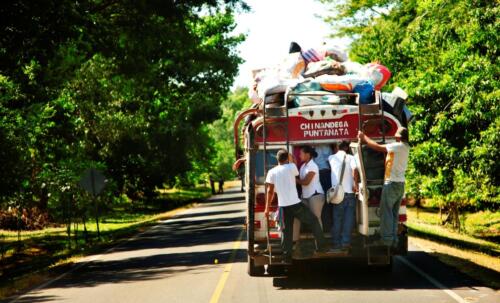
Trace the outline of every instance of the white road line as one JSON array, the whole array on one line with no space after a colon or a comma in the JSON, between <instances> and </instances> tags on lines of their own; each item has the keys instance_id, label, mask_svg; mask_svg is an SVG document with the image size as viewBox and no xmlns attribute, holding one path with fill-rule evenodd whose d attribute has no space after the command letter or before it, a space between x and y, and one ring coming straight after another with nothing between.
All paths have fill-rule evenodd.
<instances>
[{"instance_id":1,"label":"white road line","mask_svg":"<svg viewBox=\"0 0 500 303\"><path fill-rule=\"evenodd\" d=\"M395 256L398 260L423 277L433 284L435 286L443 291L456 301L460 303L470 303L464 299L444 285L431 276L424 272L411 262L409 261L405 258L400 256Z\"/></svg>"}]
</instances>

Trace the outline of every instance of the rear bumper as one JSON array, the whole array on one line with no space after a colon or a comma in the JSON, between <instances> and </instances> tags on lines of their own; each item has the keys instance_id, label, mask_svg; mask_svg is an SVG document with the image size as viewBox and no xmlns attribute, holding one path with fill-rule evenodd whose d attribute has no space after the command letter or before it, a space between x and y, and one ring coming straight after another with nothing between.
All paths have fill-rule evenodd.
<instances>
[{"instance_id":1,"label":"rear bumper","mask_svg":"<svg viewBox=\"0 0 500 303\"><path fill-rule=\"evenodd\" d=\"M368 257L368 244L376 237L366 237L358 234L353 236L351 248L347 254L338 253L334 254L314 254L315 246L315 242L312 234L302 234L298 245L294 249L294 253L291 259L301 260L351 258L356 259ZM264 265L269 264L269 259L266 252L267 244L266 240L259 239L261 240L255 242L253 254L249 256L254 259L256 265ZM401 224L399 231L399 238L398 247L391 249L391 255L406 255L408 251L408 243L407 230L405 225ZM325 237L330 241L331 238L329 234L325 233Z\"/></svg>"}]
</instances>

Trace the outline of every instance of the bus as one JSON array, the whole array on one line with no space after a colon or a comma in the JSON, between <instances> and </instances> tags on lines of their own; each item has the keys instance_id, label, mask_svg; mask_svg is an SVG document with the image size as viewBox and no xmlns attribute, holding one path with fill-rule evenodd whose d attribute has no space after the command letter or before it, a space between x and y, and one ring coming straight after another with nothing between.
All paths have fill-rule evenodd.
<instances>
[{"instance_id":1,"label":"bus","mask_svg":"<svg viewBox=\"0 0 500 303\"><path fill-rule=\"evenodd\" d=\"M268 103L264 100L239 113L234 122L234 141L236 149L236 157L241 160L238 164L245 165L245 190L246 218L245 225L248 243L247 251L248 273L253 276L264 274L266 265L269 270L283 265L280 241L282 236L277 213L278 207L276 194L271 204L269 218L264 217L266 187L265 180L266 172L277 164L276 152L283 148L296 155L303 144L315 147L349 141L352 154L356 159L359 175L359 191L357 195L355 226L352 237L352 248L347 252L339 254L314 254L315 242L311 232L302 224L298 245L294 248L292 260L328 259L335 258L365 258L368 265L383 267L388 269L392 268L392 256L397 255L406 255L408 248L406 217L406 199L402 200L399 212L399 225L398 230L399 244L397 248L391 248L374 244L379 236L380 220L379 206L384 179L385 155L357 142L358 130L362 130L371 138L379 142L389 143L395 141L396 130L401 126L406 127L408 123L401 106L391 106L382 100L380 91L375 91L373 104L359 104L359 94L351 93L329 93L335 96L333 103L303 104L288 101L295 96L283 95L280 103ZM330 240L330 230L333 220L322 220L326 239ZM323 208L323 217L328 219L328 205ZM325 91L319 96L324 100ZM314 93L307 96L314 97Z\"/></svg>"}]
</instances>

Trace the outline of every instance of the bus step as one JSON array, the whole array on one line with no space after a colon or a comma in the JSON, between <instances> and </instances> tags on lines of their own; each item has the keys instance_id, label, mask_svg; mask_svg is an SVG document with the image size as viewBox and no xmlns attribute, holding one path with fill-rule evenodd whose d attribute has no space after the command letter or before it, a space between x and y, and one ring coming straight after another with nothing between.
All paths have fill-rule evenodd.
<instances>
[{"instance_id":1,"label":"bus step","mask_svg":"<svg viewBox=\"0 0 500 303\"><path fill-rule=\"evenodd\" d=\"M280 244L278 243L271 243L271 249L273 254L278 253L282 253L282 249ZM266 252L268 251L266 248Z\"/></svg>"},{"instance_id":2,"label":"bus step","mask_svg":"<svg viewBox=\"0 0 500 303\"><path fill-rule=\"evenodd\" d=\"M269 261L270 261L270 264L283 264L284 260L283 261L283 256L280 254L277 255L273 254ZM269 255L265 255L265 256L269 258Z\"/></svg>"}]
</instances>

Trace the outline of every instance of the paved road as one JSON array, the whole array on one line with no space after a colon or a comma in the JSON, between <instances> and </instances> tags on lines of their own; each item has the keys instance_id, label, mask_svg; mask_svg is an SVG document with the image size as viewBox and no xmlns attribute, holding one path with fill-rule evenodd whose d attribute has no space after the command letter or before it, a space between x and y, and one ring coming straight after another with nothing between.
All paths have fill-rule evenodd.
<instances>
[{"instance_id":1,"label":"paved road","mask_svg":"<svg viewBox=\"0 0 500 303\"><path fill-rule=\"evenodd\" d=\"M407 258L399 258L395 261L393 273L383 273L370 270L362 263L344 261L327 264L307 264L300 273L287 276L249 277L246 273L245 240L238 241L242 236L242 226L245 214L242 194L233 192L216 197L196 208L189 209L175 217L160 224L101 255L88 257L74 269L58 279L35 289L11 302L88 302L92 303L133 302L236 302L240 303L259 302L315 302L375 302L380 303L403 302L407 303L460 302L500 302L500 294L446 266L413 246Z\"/></svg>"}]
</instances>

